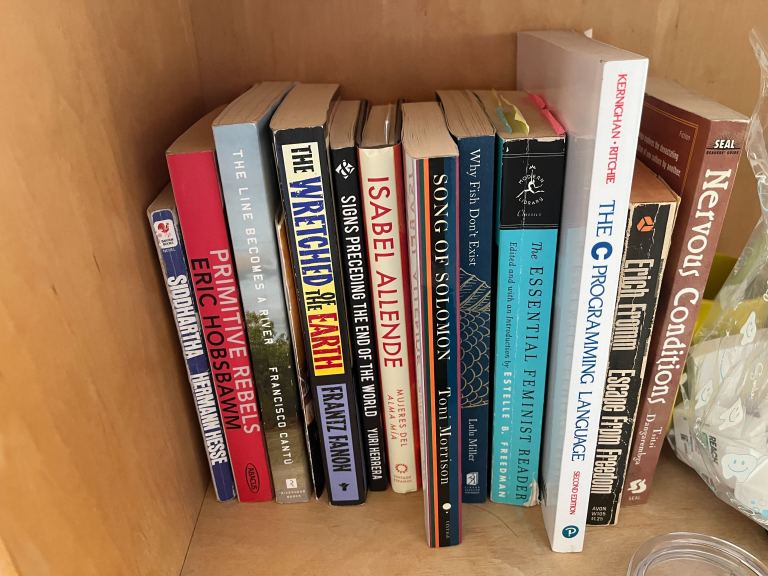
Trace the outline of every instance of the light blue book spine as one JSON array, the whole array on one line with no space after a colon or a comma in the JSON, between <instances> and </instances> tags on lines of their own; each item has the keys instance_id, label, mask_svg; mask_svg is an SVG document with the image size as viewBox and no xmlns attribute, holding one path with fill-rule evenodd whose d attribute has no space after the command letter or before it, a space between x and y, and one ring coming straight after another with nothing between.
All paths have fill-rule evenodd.
<instances>
[{"instance_id":1,"label":"light blue book spine","mask_svg":"<svg viewBox=\"0 0 768 576\"><path fill-rule=\"evenodd\" d=\"M548 359L551 316L565 159L565 138L542 139L524 138L503 141L497 138L496 224L495 229L498 255L496 299L493 413L491 462L491 501L532 507L538 503L539 489L538 474L542 433L542 420Z\"/></svg>"}]
</instances>

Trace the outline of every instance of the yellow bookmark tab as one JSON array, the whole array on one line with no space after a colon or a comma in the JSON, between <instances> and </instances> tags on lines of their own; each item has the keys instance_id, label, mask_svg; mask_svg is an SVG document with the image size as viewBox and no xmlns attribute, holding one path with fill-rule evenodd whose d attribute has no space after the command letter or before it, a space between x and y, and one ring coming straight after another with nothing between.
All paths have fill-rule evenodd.
<instances>
[{"instance_id":1,"label":"yellow bookmark tab","mask_svg":"<svg viewBox=\"0 0 768 576\"><path fill-rule=\"evenodd\" d=\"M513 137L526 136L530 133L530 128L521 112L516 106L494 90L492 90L497 103L497 114L502 122L506 124Z\"/></svg>"}]
</instances>

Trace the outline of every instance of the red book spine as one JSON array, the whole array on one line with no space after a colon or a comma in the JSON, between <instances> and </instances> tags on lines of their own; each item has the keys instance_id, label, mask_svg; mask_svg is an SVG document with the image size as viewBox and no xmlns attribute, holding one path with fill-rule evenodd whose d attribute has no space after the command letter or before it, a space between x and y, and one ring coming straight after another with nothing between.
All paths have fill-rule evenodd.
<instances>
[{"instance_id":1,"label":"red book spine","mask_svg":"<svg viewBox=\"0 0 768 576\"><path fill-rule=\"evenodd\" d=\"M263 501L272 499L272 487L265 443L255 389L239 290L233 266L215 158L213 149L189 153L168 154L167 161L186 249L190 271L209 357L239 499L243 501Z\"/></svg>"}]
</instances>

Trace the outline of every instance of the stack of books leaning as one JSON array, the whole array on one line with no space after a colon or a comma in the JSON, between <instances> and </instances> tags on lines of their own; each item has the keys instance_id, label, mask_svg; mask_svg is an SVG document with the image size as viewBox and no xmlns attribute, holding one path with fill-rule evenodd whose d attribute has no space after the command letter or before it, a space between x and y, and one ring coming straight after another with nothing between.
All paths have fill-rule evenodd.
<instances>
[{"instance_id":1,"label":"stack of books leaning","mask_svg":"<svg viewBox=\"0 0 768 576\"><path fill-rule=\"evenodd\" d=\"M340 99L338 85L263 82L198 121L167 149L170 184L147 209L188 374L218 500L305 502L327 493L331 505L364 503L368 491L423 492L428 544L439 548L461 542L461 503L495 502L523 506L541 505L552 549L565 552L582 550L586 524L616 524L619 507L647 500L743 144L747 118L663 79L646 79L648 59L570 32L535 32L518 34L517 90L436 90L436 101L379 104Z\"/></svg>"}]
</instances>

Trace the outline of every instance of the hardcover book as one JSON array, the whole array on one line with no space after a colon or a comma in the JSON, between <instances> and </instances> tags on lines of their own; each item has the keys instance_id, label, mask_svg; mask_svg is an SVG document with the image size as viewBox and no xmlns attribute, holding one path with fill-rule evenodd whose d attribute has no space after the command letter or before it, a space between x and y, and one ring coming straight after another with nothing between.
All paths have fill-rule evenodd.
<instances>
[{"instance_id":1,"label":"hardcover book","mask_svg":"<svg viewBox=\"0 0 768 576\"><path fill-rule=\"evenodd\" d=\"M434 548L459 544L461 540L462 479L461 472L461 374L459 346L459 195L458 150L447 129L440 106L435 102L403 104L403 133L404 170L406 175L410 284L414 323L415 359L420 416L422 482L424 491L425 517L428 544Z\"/></svg>"},{"instance_id":2,"label":"hardcover book","mask_svg":"<svg viewBox=\"0 0 768 576\"><path fill-rule=\"evenodd\" d=\"M306 354L302 334L301 317L291 260L288 234L284 212L281 208L277 216L275 224L277 235L284 292L286 301L294 360L300 395L300 401L302 409L304 434L315 496L318 499L322 494L325 486L322 451L316 414L314 407L311 389L309 385Z\"/></svg>"},{"instance_id":3,"label":"hardcover book","mask_svg":"<svg viewBox=\"0 0 768 576\"><path fill-rule=\"evenodd\" d=\"M457 144L459 152L459 228L460 242L459 275L461 384L462 492L463 501L470 503L485 502L488 490L488 419L490 387L491 328L493 241L494 130L476 97L470 91L442 90L437 93L442 106L448 128Z\"/></svg>"},{"instance_id":4,"label":"hardcover book","mask_svg":"<svg viewBox=\"0 0 768 576\"><path fill-rule=\"evenodd\" d=\"M595 525L616 524L634 425L661 281L674 226L678 197L641 162L636 161L630 200L615 316L600 421L589 503L588 524Z\"/></svg>"},{"instance_id":5,"label":"hardcover book","mask_svg":"<svg viewBox=\"0 0 768 576\"><path fill-rule=\"evenodd\" d=\"M394 105L372 106L368 111L358 148L360 167L360 178L371 281L382 394L382 401L390 479L393 491L403 493L418 490L420 478L419 463L418 417L411 310L409 296L405 210L405 196L403 188L399 108Z\"/></svg>"},{"instance_id":6,"label":"hardcover book","mask_svg":"<svg viewBox=\"0 0 768 576\"><path fill-rule=\"evenodd\" d=\"M577 32L547 31L518 33L517 87L530 93L540 94L569 135L553 310L551 348L558 352L549 358L541 471L544 522L553 551L574 553L583 549L590 486L612 328L636 146L648 61L643 57L593 40Z\"/></svg>"},{"instance_id":7,"label":"hardcover book","mask_svg":"<svg viewBox=\"0 0 768 576\"><path fill-rule=\"evenodd\" d=\"M544 105L542 100L522 92L500 91L477 91L478 95L495 128L497 144L496 215L495 231L498 259L495 329L494 398L491 461L491 501L526 506L537 506L539 497L539 465L555 269L563 190L566 144L564 131Z\"/></svg>"},{"instance_id":8,"label":"hardcover book","mask_svg":"<svg viewBox=\"0 0 768 576\"><path fill-rule=\"evenodd\" d=\"M236 496L234 480L208 359L185 256L184 246L172 191L169 184L146 210L149 219L175 323L186 365L188 377L214 488L218 501L230 500Z\"/></svg>"},{"instance_id":9,"label":"hardcover book","mask_svg":"<svg viewBox=\"0 0 768 576\"><path fill-rule=\"evenodd\" d=\"M217 169L211 124L221 110L217 109L199 120L173 143L166 153L167 161L186 249L188 262L211 367L239 500L244 501L262 501L272 499L272 486L264 436L252 369L241 302L228 235Z\"/></svg>"},{"instance_id":10,"label":"hardcover book","mask_svg":"<svg viewBox=\"0 0 768 576\"><path fill-rule=\"evenodd\" d=\"M299 303L310 384L317 410L330 503L338 505L362 503L366 496L366 478L347 314L334 201L331 184L327 142L329 120L338 88L337 84L298 84L285 98L270 121L280 188L290 241L292 265Z\"/></svg>"},{"instance_id":11,"label":"hardcover book","mask_svg":"<svg viewBox=\"0 0 768 576\"><path fill-rule=\"evenodd\" d=\"M276 501L280 503L304 502L309 500L312 490L309 465L299 413L301 409L280 265L278 243L274 225L276 211L280 206L268 120L291 87L289 82L267 82L256 85L229 104L213 122L213 132L236 272L238 279L249 343L255 384L257 390Z\"/></svg>"},{"instance_id":12,"label":"hardcover book","mask_svg":"<svg viewBox=\"0 0 768 576\"><path fill-rule=\"evenodd\" d=\"M355 142L362 124L363 104L359 101L342 101L337 104L330 126L329 141L334 193L336 204L338 226L352 342L352 352L359 407L361 415L362 437L367 471L368 489L379 491L387 489L386 446L381 410L382 404L377 345L369 269L368 254L366 246L358 161Z\"/></svg>"},{"instance_id":13,"label":"hardcover book","mask_svg":"<svg viewBox=\"0 0 768 576\"><path fill-rule=\"evenodd\" d=\"M739 113L717 103L688 91L675 83L659 79L651 79L648 84L643 111L638 158L665 181L680 197L678 215L658 303L657 319L652 334L648 356L648 364L626 478L623 504L644 503L648 498L659 456L667 431L704 289L721 230L743 146L748 119Z\"/></svg>"}]
</instances>

